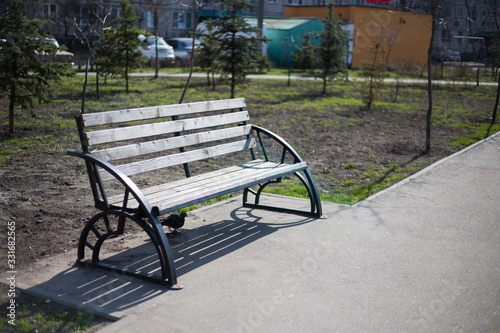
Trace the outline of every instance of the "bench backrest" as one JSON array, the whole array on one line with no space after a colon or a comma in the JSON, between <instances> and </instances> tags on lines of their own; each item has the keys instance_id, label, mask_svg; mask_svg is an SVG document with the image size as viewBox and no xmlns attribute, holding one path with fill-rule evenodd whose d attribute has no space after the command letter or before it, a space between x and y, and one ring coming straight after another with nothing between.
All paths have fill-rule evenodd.
<instances>
[{"instance_id":1,"label":"bench backrest","mask_svg":"<svg viewBox=\"0 0 500 333\"><path fill-rule=\"evenodd\" d=\"M83 150L109 162L124 160L125 164L112 163L128 176L156 170L167 167L206 159L230 153L251 149L255 147L255 140L249 137L251 125L246 124L250 117L246 109L245 99L236 99L180 104L83 114L77 118ZM178 150L201 144L208 144L203 147L181 152ZM105 180L113 179L111 175L103 172L100 179Z\"/></svg>"}]
</instances>

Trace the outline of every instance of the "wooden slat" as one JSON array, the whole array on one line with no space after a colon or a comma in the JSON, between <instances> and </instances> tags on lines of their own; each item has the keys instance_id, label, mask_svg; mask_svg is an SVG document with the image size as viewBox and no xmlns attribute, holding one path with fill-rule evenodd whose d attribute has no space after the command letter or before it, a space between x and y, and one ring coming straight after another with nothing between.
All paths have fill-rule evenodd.
<instances>
[{"instance_id":1,"label":"wooden slat","mask_svg":"<svg viewBox=\"0 0 500 333\"><path fill-rule=\"evenodd\" d=\"M183 115L197 113L218 111L223 110L238 109L246 107L244 98L235 99L211 101L169 105L150 107L130 109L102 112L81 115L82 122L85 127L89 127L120 123L150 119Z\"/></svg>"},{"instance_id":2,"label":"wooden slat","mask_svg":"<svg viewBox=\"0 0 500 333\"><path fill-rule=\"evenodd\" d=\"M202 117L147 124L95 131L86 133L86 138L89 145L95 145L99 144L123 141L165 134L218 126L247 121L250 119L247 111L238 112Z\"/></svg>"},{"instance_id":3,"label":"wooden slat","mask_svg":"<svg viewBox=\"0 0 500 333\"><path fill-rule=\"evenodd\" d=\"M132 175L156 170L167 167L191 162L206 159L231 153L246 150L255 147L255 140L252 138L243 140L196 150L163 156L159 157L121 165L116 167L128 176ZM101 173L101 179L105 181L113 179L113 176L105 171Z\"/></svg>"},{"instance_id":4,"label":"wooden slat","mask_svg":"<svg viewBox=\"0 0 500 333\"><path fill-rule=\"evenodd\" d=\"M257 168L266 163L270 163L271 166L276 164L271 162L266 162L262 160L252 160L252 161L237 165L209 172L204 174L200 174L187 178L180 179L175 181L154 186L147 188L141 189L141 191L146 197L153 198L159 195L164 192L168 192L172 190L172 188L182 188L191 183L197 182L198 183L202 182L210 178L216 178L222 175L232 172L236 172L244 168L248 168L250 167ZM116 205L121 204L123 200L123 195L118 195L111 198L109 198L109 202ZM132 199L129 203L129 207L134 207L137 203Z\"/></svg>"},{"instance_id":5,"label":"wooden slat","mask_svg":"<svg viewBox=\"0 0 500 333\"><path fill-rule=\"evenodd\" d=\"M278 164L270 162L258 161L254 161L240 165L232 167L169 183L142 190L151 205L158 206L162 214L177 209L184 207L228 193L251 186L305 169L308 165L304 162L295 164ZM118 196L110 199L111 203L118 205L122 203L122 197ZM137 204L133 199L129 203L129 207L135 207Z\"/></svg>"},{"instance_id":6,"label":"wooden slat","mask_svg":"<svg viewBox=\"0 0 500 333\"><path fill-rule=\"evenodd\" d=\"M151 200L157 201L174 194L184 192L195 187L202 188L207 187L211 187L225 179L232 180L233 176L235 179L242 175L243 169L247 176L257 173L262 172L262 170L270 170L280 166L279 164L271 162L267 162L260 160L252 161L252 164L247 163L218 170L184 179L177 180L177 181L156 186L148 188L143 190L143 193Z\"/></svg>"},{"instance_id":7,"label":"wooden slat","mask_svg":"<svg viewBox=\"0 0 500 333\"><path fill-rule=\"evenodd\" d=\"M200 180L187 182L179 181L175 182L175 186L169 186L169 188L157 193L149 193L147 197L152 205L160 204L165 201L170 201L174 198L179 198L194 195L198 195L202 192L209 191L213 188L215 189L226 184L242 184L256 180L262 179L263 175L279 175L286 170L285 173L290 173L289 170L299 170L307 164L293 164L293 167L288 164L280 164L269 162L265 162L256 166L247 168L243 166L236 170L230 170L225 173L221 173L215 176L211 175L203 177Z\"/></svg>"},{"instance_id":8,"label":"wooden slat","mask_svg":"<svg viewBox=\"0 0 500 333\"><path fill-rule=\"evenodd\" d=\"M203 191L197 190L192 191L184 195L179 195L177 194L167 200L163 200L159 202L149 202L154 206L158 206L160 211L164 213L173 210L181 208L229 193L262 183L266 181L278 178L304 169L306 166L300 168L301 163L298 164L284 165L271 171L263 171L254 175L249 177L245 175L238 179L228 180L214 187L208 188L203 188Z\"/></svg>"},{"instance_id":9,"label":"wooden slat","mask_svg":"<svg viewBox=\"0 0 500 333\"><path fill-rule=\"evenodd\" d=\"M110 161L122 159L149 154L182 147L186 147L197 144L204 143L233 138L241 136L248 135L251 129L251 125L250 125L227 128L204 132L175 137L128 145L106 149L94 152L92 154L106 161Z\"/></svg>"}]
</instances>

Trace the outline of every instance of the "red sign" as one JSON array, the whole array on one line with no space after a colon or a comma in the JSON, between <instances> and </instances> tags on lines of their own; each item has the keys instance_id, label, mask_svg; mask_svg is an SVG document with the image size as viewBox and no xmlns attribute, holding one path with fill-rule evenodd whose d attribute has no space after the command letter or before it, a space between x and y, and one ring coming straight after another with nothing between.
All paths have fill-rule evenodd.
<instances>
[{"instance_id":1,"label":"red sign","mask_svg":"<svg viewBox=\"0 0 500 333\"><path fill-rule=\"evenodd\" d=\"M390 3L390 0L366 0L368 4L369 3Z\"/></svg>"}]
</instances>

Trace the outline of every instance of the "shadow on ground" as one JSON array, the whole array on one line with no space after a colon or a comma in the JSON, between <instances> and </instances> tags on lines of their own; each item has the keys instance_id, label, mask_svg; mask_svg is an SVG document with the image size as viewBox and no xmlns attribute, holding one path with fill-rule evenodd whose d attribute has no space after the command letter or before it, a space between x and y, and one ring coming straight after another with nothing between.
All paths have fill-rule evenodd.
<instances>
[{"instance_id":1,"label":"shadow on ground","mask_svg":"<svg viewBox=\"0 0 500 333\"><path fill-rule=\"evenodd\" d=\"M283 223L276 221L265 223L261 221L261 217L253 214L253 210L245 208L237 208L230 213L231 218L208 224L194 226L190 229L182 229L182 233L169 237L174 257L178 278L196 269L231 253L257 240L270 235L282 229L306 224L317 220L313 218L298 216L289 223ZM70 300L80 308L106 314L112 317L121 317L120 312L142 303L146 302L168 291L167 287L117 273L103 271L95 268L77 267L76 265L55 275L47 281L34 287L37 290L45 290L50 291L52 295L58 295L61 301ZM134 244L127 244L129 248L119 253L112 254L102 261L110 265L118 265L134 271L140 271L147 274L160 276L160 264L155 250L149 239L141 238L138 245Z\"/></svg>"}]
</instances>

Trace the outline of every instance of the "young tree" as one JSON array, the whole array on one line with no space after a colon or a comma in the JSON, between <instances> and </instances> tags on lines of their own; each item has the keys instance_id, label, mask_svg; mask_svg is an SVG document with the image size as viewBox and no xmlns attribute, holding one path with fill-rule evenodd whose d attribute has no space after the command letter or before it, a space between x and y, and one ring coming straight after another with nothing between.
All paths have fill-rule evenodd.
<instances>
[{"instance_id":1,"label":"young tree","mask_svg":"<svg viewBox=\"0 0 500 333\"><path fill-rule=\"evenodd\" d=\"M190 55L189 60L190 71L183 92L179 101L180 105L183 101L191 80L194 68L194 62L196 50L196 33L200 19L203 8L211 4L211 0L194 0L192 6L188 6L195 16L195 20L193 28L192 37L192 51ZM188 173L186 171L186 176Z\"/></svg>"},{"instance_id":2,"label":"young tree","mask_svg":"<svg viewBox=\"0 0 500 333\"><path fill-rule=\"evenodd\" d=\"M387 74L385 64L383 47L380 41L374 41L370 47L370 51L373 55L373 61L362 61L362 64L366 66L361 72L361 76L369 78L368 88L365 92L364 97L368 110L370 110L373 102L380 94L380 89L382 85L383 81Z\"/></svg>"},{"instance_id":3,"label":"young tree","mask_svg":"<svg viewBox=\"0 0 500 333\"><path fill-rule=\"evenodd\" d=\"M106 82L108 76L115 74L119 74L122 69L120 63L115 62L114 55L115 52L113 42L114 44L114 37L113 35L115 32L113 28L108 27L102 31L101 40L96 46L95 51L95 60L96 66L99 70L98 74L104 76Z\"/></svg>"},{"instance_id":4,"label":"young tree","mask_svg":"<svg viewBox=\"0 0 500 333\"><path fill-rule=\"evenodd\" d=\"M216 19L216 28L221 36L220 53L218 58L221 71L230 75L231 95L233 99L235 95L235 85L246 82L246 75L257 67L257 60L261 54L261 31L257 28L251 27L240 14L246 12L249 6L248 0L223 0L221 3L227 15Z\"/></svg>"},{"instance_id":5,"label":"young tree","mask_svg":"<svg viewBox=\"0 0 500 333\"><path fill-rule=\"evenodd\" d=\"M9 1L0 13L0 36L5 39L0 42L1 51L0 64L0 92L8 94L9 104L9 133L14 134L14 112L16 106L29 110L34 117L36 114L31 110L35 101L41 102L45 100L45 94L52 81L58 80L61 75L71 75L71 65L67 64L47 62L43 61L44 55L55 54L57 50L55 46L44 42L47 36L43 33L43 29L47 22L39 19L28 19L25 15L24 3L20 1Z\"/></svg>"},{"instance_id":6,"label":"young tree","mask_svg":"<svg viewBox=\"0 0 500 333\"><path fill-rule=\"evenodd\" d=\"M210 86L210 74L212 77L212 86L215 91L215 80L214 76L216 71L217 62L216 62L219 52L219 45L220 37L218 32L215 28L215 23L212 19L205 21L206 31L198 34L198 37L202 39L202 41L199 46L199 49L196 56L198 64L207 71L207 85Z\"/></svg>"},{"instance_id":7,"label":"young tree","mask_svg":"<svg viewBox=\"0 0 500 333\"><path fill-rule=\"evenodd\" d=\"M500 1L495 1L490 3L489 9L489 13L493 19L495 29L489 50L491 57L490 61L493 68L500 68ZM495 124L497 116L497 111L499 106L500 96L500 75L497 73L498 78L496 95L495 102L491 119L491 125Z\"/></svg>"},{"instance_id":8,"label":"young tree","mask_svg":"<svg viewBox=\"0 0 500 333\"><path fill-rule=\"evenodd\" d=\"M500 68L500 32L496 32L493 37L489 50L491 55L490 60L493 67ZM497 87L495 102L491 119L491 125L494 125L496 121L500 98L500 75L496 75L498 76Z\"/></svg>"},{"instance_id":9,"label":"young tree","mask_svg":"<svg viewBox=\"0 0 500 333\"><path fill-rule=\"evenodd\" d=\"M315 46L311 44L311 34L304 34L302 45L296 47L296 51L292 55L294 63L294 67L300 69L312 69L317 68L317 58L315 52Z\"/></svg>"},{"instance_id":10,"label":"young tree","mask_svg":"<svg viewBox=\"0 0 500 333\"><path fill-rule=\"evenodd\" d=\"M108 59L105 63L112 64L111 70L118 74L122 75L125 79L126 85L126 93L129 93L129 70L139 66L142 61L142 55L139 49L140 43L138 38L140 31L137 27L137 23L139 19L138 15L134 12L133 7L127 0L120 0L120 11L121 15L115 19L111 21L113 28L105 31L103 38L103 45L107 46L106 50Z\"/></svg>"},{"instance_id":11,"label":"young tree","mask_svg":"<svg viewBox=\"0 0 500 333\"><path fill-rule=\"evenodd\" d=\"M432 123L433 101L432 71L432 67L431 63L432 57L434 40L435 40L437 16L437 11L439 6L440 0L428 0L431 10L431 35L427 58L428 80L428 107L426 115L426 127L425 148L424 152L429 153L431 149L431 129Z\"/></svg>"},{"instance_id":12,"label":"young tree","mask_svg":"<svg viewBox=\"0 0 500 333\"><path fill-rule=\"evenodd\" d=\"M85 45L86 45L89 50L89 54L87 56L85 66L85 77L83 87L81 113L85 113L86 91L88 80L88 72L91 58L93 60L96 67L96 93L97 99L100 99L99 78L99 63L95 54L96 49L99 47L108 18L111 13L111 7L106 8L103 4L102 0L94 7L95 11L91 13L91 16L83 26L77 21L76 17L70 18L66 16L66 21L71 23L73 26L75 38Z\"/></svg>"},{"instance_id":13,"label":"young tree","mask_svg":"<svg viewBox=\"0 0 500 333\"><path fill-rule=\"evenodd\" d=\"M283 35L278 32L274 33L273 32L269 32L270 39L278 41L280 43L282 51L282 56L279 60L278 65L286 65L287 71L288 80L287 85L289 88L291 85L291 75L292 61L291 57L290 52L292 48L295 44L295 40L293 36L287 35Z\"/></svg>"},{"instance_id":14,"label":"young tree","mask_svg":"<svg viewBox=\"0 0 500 333\"><path fill-rule=\"evenodd\" d=\"M146 3L146 8L150 9L152 16L153 22L153 34L155 37L159 37L160 31L168 24L168 20L167 20L165 15L161 15L160 13L164 12L167 5L167 1L161 0L147 0ZM160 64L159 57L158 38L155 38L155 55L154 59L155 73L154 77L156 80L159 76L159 72Z\"/></svg>"},{"instance_id":15,"label":"young tree","mask_svg":"<svg viewBox=\"0 0 500 333\"><path fill-rule=\"evenodd\" d=\"M323 89L322 93L326 94L326 84L328 79L333 75L344 70L345 70L345 59L347 40L348 37L347 32L343 31L341 25L341 20L334 18L334 9L333 2L330 1L328 7L328 16L323 20L324 26L324 30L316 36L322 40L318 46L318 55L320 66L322 67Z\"/></svg>"}]
</instances>

